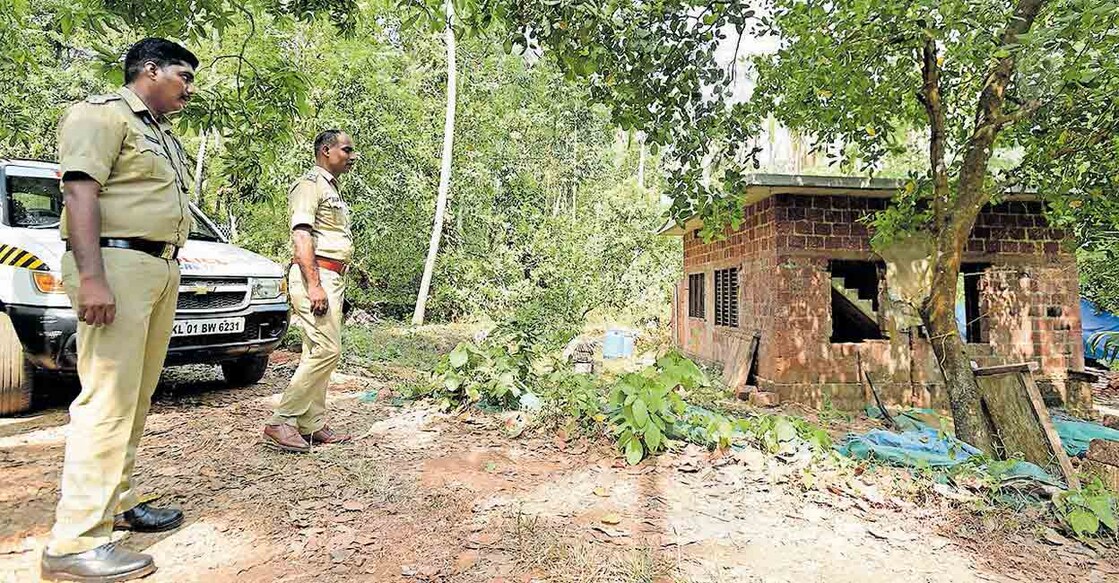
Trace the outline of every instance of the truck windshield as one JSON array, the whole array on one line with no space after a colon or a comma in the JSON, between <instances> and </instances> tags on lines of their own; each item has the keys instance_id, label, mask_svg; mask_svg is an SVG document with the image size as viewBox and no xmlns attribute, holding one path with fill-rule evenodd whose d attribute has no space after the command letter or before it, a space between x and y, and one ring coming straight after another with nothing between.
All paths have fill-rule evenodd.
<instances>
[{"instance_id":1,"label":"truck windshield","mask_svg":"<svg viewBox=\"0 0 1119 583\"><path fill-rule=\"evenodd\" d=\"M42 177L16 176L8 175L6 181L9 226L34 229L50 229L59 227L63 205L63 199L58 179ZM196 209L191 208L194 219L190 238L207 241L222 241L221 236L213 230Z\"/></svg>"},{"instance_id":2,"label":"truck windshield","mask_svg":"<svg viewBox=\"0 0 1119 583\"><path fill-rule=\"evenodd\" d=\"M53 228L58 227L62 211L62 197L57 179L37 177L11 176L6 177L7 204L10 226L38 229Z\"/></svg>"},{"instance_id":3,"label":"truck windshield","mask_svg":"<svg viewBox=\"0 0 1119 583\"><path fill-rule=\"evenodd\" d=\"M192 208L193 224L189 239L217 242L223 242L222 237L212 229L207 221L203 219L201 213L196 209Z\"/></svg>"}]
</instances>

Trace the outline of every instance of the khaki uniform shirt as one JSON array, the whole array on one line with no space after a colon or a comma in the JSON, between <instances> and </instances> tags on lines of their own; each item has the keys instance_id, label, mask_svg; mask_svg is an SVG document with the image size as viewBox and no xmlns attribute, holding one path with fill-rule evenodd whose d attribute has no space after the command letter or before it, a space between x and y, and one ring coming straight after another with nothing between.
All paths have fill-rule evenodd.
<instances>
[{"instance_id":1,"label":"khaki uniform shirt","mask_svg":"<svg viewBox=\"0 0 1119 583\"><path fill-rule=\"evenodd\" d=\"M118 93L92 97L71 107L60 121L58 142L61 173L82 172L100 183L101 237L139 238L183 246L192 227L188 196L190 176L184 150L166 119L156 120L139 97L128 88L122 88ZM61 224L62 239L69 238L65 212Z\"/></svg>"},{"instance_id":2,"label":"khaki uniform shirt","mask_svg":"<svg viewBox=\"0 0 1119 583\"><path fill-rule=\"evenodd\" d=\"M304 224L311 227L315 245L315 254L347 263L351 261L353 248L348 207L337 191L334 179L330 172L316 165L313 169L296 181L289 193L289 199L292 212L291 229Z\"/></svg>"}]
</instances>

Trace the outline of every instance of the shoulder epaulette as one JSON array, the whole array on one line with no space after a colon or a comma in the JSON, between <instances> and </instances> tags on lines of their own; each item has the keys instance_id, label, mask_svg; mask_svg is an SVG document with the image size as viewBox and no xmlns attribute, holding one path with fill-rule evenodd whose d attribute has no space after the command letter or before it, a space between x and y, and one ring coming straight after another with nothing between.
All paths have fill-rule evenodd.
<instances>
[{"instance_id":1,"label":"shoulder epaulette","mask_svg":"<svg viewBox=\"0 0 1119 583\"><path fill-rule=\"evenodd\" d=\"M115 94L98 95L87 97L86 102L93 104L99 105L122 99L121 95L113 93Z\"/></svg>"},{"instance_id":2,"label":"shoulder epaulette","mask_svg":"<svg viewBox=\"0 0 1119 583\"><path fill-rule=\"evenodd\" d=\"M319 173L312 169L306 173L302 176L301 176L299 180L304 180L314 182L318 181Z\"/></svg>"}]
</instances>

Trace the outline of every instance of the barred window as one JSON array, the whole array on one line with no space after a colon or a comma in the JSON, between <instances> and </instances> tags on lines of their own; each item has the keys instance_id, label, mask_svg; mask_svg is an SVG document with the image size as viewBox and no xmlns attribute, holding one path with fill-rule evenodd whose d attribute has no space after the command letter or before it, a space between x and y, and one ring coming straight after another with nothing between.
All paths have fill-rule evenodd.
<instances>
[{"instance_id":1,"label":"barred window","mask_svg":"<svg viewBox=\"0 0 1119 583\"><path fill-rule=\"evenodd\" d=\"M714 274L715 296L715 326L738 327L738 297L739 285L737 267L720 270L716 270Z\"/></svg>"},{"instance_id":2,"label":"barred window","mask_svg":"<svg viewBox=\"0 0 1119 583\"><path fill-rule=\"evenodd\" d=\"M705 318L705 273L697 273L688 275L688 316L692 318Z\"/></svg>"}]
</instances>

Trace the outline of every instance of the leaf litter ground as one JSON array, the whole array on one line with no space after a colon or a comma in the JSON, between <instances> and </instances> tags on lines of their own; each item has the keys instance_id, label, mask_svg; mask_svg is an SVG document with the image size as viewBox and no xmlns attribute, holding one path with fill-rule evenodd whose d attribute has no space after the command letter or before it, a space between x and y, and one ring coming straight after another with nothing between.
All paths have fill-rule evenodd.
<instances>
[{"instance_id":1,"label":"leaf litter ground","mask_svg":"<svg viewBox=\"0 0 1119 583\"><path fill-rule=\"evenodd\" d=\"M137 464L139 484L160 504L180 505L187 513L187 524L172 533L123 535L129 547L154 554L160 569L149 581L355 581L570 582L619 581L945 581L1119 580L1119 562L1111 549L1087 546L1052 533L1045 537L1024 536L1022 528L1006 529L999 516L978 515L957 507L967 503L944 497L902 495L920 490L908 473L882 468L852 481L815 476L810 487L799 472L750 449L720 458L693 446L627 468L607 442L564 442L555 436L530 433L513 440L503 434L500 416L480 413L450 417L421 405L391 406L392 378L337 374L330 391L331 424L359 436L351 445L318 448L304 456L276 453L260 446L259 427L294 368L296 355L280 351L263 383L243 389L226 389L217 372L207 367L174 368L164 379L146 429ZM0 432L0 581L36 581L38 558L53 516L67 415L61 399L32 417L2 420ZM360 399L374 390L379 398L372 402Z\"/></svg>"}]
</instances>

